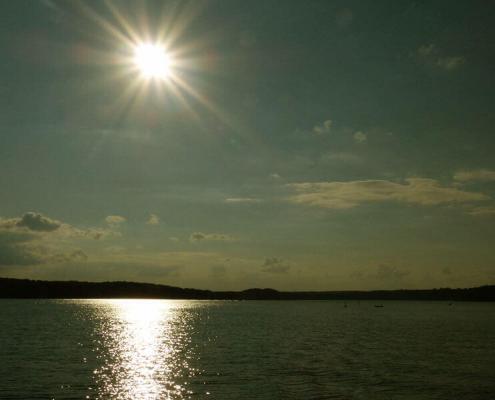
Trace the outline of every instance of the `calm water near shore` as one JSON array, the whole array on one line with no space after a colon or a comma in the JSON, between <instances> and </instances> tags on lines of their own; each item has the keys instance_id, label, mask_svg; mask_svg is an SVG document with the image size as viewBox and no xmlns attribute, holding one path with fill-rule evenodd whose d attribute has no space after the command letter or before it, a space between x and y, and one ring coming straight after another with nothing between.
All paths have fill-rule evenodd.
<instances>
[{"instance_id":1,"label":"calm water near shore","mask_svg":"<svg viewBox=\"0 0 495 400\"><path fill-rule=\"evenodd\" d=\"M376 302L299 301L269 302L134 300L0 300L0 399L184 399L191 398L234 399L486 399L495 398L495 303L400 302L384 302L382 308L375 307Z\"/></svg>"}]
</instances>

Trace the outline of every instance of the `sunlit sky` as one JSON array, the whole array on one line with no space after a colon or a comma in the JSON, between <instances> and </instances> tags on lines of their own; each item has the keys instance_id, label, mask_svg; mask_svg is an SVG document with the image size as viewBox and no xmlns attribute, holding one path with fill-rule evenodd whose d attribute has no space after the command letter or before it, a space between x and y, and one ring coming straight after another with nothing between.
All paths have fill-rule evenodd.
<instances>
[{"instance_id":1,"label":"sunlit sky","mask_svg":"<svg viewBox=\"0 0 495 400\"><path fill-rule=\"evenodd\" d=\"M15 0L0 3L0 276L40 279L129 280L210 289L245 289L251 287L271 287L283 290L317 290L464 287L495 283L495 112L494 69L495 3L483 1L261 1L229 0L181 2ZM151 51L163 64L145 64L135 55Z\"/></svg>"}]
</instances>

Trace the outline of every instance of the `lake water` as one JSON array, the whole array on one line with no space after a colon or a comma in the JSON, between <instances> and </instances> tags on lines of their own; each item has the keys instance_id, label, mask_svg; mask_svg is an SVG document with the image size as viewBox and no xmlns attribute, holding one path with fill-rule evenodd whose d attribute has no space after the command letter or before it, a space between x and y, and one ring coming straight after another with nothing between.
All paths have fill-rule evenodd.
<instances>
[{"instance_id":1,"label":"lake water","mask_svg":"<svg viewBox=\"0 0 495 400\"><path fill-rule=\"evenodd\" d=\"M248 302L141 300L0 300L0 399L185 399L189 398L240 399L495 399L495 303L402 302L384 302L384 307L378 309L373 302L349 302L327 301Z\"/></svg>"}]
</instances>

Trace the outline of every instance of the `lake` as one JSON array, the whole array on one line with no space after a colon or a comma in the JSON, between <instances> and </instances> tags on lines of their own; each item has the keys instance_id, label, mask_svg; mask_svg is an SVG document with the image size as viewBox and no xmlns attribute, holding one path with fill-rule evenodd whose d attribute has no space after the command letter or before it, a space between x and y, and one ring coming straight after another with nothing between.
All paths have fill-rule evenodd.
<instances>
[{"instance_id":1,"label":"lake","mask_svg":"<svg viewBox=\"0 0 495 400\"><path fill-rule=\"evenodd\" d=\"M376 308L377 302L359 301L187 301L165 300L0 300L0 399L218 399L487 399L495 397L495 303L389 301Z\"/></svg>"}]
</instances>

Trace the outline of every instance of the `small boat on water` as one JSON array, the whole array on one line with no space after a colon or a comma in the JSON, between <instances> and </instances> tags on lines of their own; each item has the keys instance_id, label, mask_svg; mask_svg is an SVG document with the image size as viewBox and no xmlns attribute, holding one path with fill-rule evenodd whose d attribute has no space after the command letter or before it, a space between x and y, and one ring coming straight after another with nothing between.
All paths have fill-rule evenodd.
<instances>
[{"instance_id":1,"label":"small boat on water","mask_svg":"<svg viewBox=\"0 0 495 400\"><path fill-rule=\"evenodd\" d=\"M382 308L385 306L382 304L375 304L374 307L377 308Z\"/></svg>"}]
</instances>

